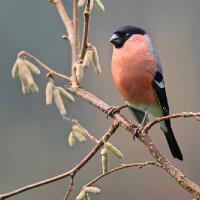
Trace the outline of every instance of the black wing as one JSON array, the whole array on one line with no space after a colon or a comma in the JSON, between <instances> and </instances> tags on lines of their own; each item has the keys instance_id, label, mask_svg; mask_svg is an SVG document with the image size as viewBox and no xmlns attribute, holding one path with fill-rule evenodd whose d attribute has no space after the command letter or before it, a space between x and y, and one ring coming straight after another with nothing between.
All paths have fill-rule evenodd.
<instances>
[{"instance_id":1,"label":"black wing","mask_svg":"<svg viewBox=\"0 0 200 200\"><path fill-rule=\"evenodd\" d=\"M152 83L156 93L157 99L162 109L163 113L163 115L169 115L169 108L167 99L166 92L164 84L163 76L161 72L157 71L156 72L153 79L153 83Z\"/></svg>"}]
</instances>

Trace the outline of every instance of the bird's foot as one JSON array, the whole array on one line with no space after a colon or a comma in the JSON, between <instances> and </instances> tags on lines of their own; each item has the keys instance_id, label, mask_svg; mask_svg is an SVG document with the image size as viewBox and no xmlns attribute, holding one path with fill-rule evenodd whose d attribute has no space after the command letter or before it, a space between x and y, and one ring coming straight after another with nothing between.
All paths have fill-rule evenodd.
<instances>
[{"instance_id":1,"label":"bird's foot","mask_svg":"<svg viewBox=\"0 0 200 200\"><path fill-rule=\"evenodd\" d=\"M142 123L138 125L137 128L134 129L133 137L134 141L136 136L137 137L139 133L141 133L142 130L144 126L144 123L143 125Z\"/></svg>"},{"instance_id":2,"label":"bird's foot","mask_svg":"<svg viewBox=\"0 0 200 200\"><path fill-rule=\"evenodd\" d=\"M107 109L107 113L106 117L108 118L108 116L112 116L116 113L118 113L123 109L129 106L127 105L124 105L120 106L111 106Z\"/></svg>"},{"instance_id":3,"label":"bird's foot","mask_svg":"<svg viewBox=\"0 0 200 200\"><path fill-rule=\"evenodd\" d=\"M147 118L149 111L148 109L145 113L144 117L141 123L139 124L138 125L136 129L135 129L133 134L133 138L134 140L136 135L137 137L140 132L141 132L145 125L145 122Z\"/></svg>"}]
</instances>

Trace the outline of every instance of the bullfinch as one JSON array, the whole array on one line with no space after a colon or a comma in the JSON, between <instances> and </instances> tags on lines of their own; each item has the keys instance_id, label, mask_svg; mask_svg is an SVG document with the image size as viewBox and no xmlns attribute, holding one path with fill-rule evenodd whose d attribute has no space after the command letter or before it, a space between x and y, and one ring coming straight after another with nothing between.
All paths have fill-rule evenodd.
<instances>
[{"instance_id":1,"label":"bullfinch","mask_svg":"<svg viewBox=\"0 0 200 200\"><path fill-rule=\"evenodd\" d=\"M113 50L111 66L112 76L114 82L117 88L124 99L127 103L129 108L134 115L136 119L140 124L144 124L148 122L148 113L151 113L153 116L158 117L169 115L169 109L163 76L163 71L159 56L153 45L150 37L145 30L140 28L128 25L121 27L114 32L109 41L114 45ZM159 123L162 131L163 131L169 146L171 152L174 157L183 160L183 157L172 130L170 120L166 120Z\"/></svg>"}]
</instances>

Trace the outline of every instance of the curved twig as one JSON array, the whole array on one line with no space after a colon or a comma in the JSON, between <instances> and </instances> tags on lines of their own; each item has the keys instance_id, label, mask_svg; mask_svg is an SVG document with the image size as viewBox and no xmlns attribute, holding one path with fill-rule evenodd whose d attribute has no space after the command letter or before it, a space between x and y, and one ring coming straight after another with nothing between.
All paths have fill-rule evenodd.
<instances>
[{"instance_id":1,"label":"curved twig","mask_svg":"<svg viewBox=\"0 0 200 200\"><path fill-rule=\"evenodd\" d=\"M18 57L22 57L24 56L32 60L45 70L53 77L57 77L68 81L71 81L70 77L67 76L57 72L51 68L49 67L40 60L31 54L25 51L21 51L18 53Z\"/></svg>"},{"instance_id":2,"label":"curved twig","mask_svg":"<svg viewBox=\"0 0 200 200\"><path fill-rule=\"evenodd\" d=\"M182 117L183 118L193 117L197 119L199 122L200 118L200 112L183 112L179 113L176 113L171 115L165 116L158 118L157 118L154 120L148 123L145 126L141 131L144 132L146 132L152 128L152 126L153 126L158 123L165 120L169 119L178 118Z\"/></svg>"},{"instance_id":3,"label":"curved twig","mask_svg":"<svg viewBox=\"0 0 200 200\"><path fill-rule=\"evenodd\" d=\"M138 167L140 169L146 166L151 166L149 165L154 166L161 167L159 163L152 161L146 161L148 162L140 163L136 163L126 164L122 164L122 165L111 170L105 173L100 175L93 179L89 182L83 186L83 188L86 187L88 187L94 184L95 183L99 180L108 175L123 169L125 169L133 167Z\"/></svg>"}]
</instances>

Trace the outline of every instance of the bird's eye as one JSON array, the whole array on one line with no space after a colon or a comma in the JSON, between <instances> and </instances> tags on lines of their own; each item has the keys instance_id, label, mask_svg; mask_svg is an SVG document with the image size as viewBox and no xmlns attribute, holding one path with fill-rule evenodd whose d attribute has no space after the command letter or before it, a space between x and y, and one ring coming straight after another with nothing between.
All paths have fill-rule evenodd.
<instances>
[{"instance_id":1,"label":"bird's eye","mask_svg":"<svg viewBox=\"0 0 200 200\"><path fill-rule=\"evenodd\" d=\"M127 38L131 37L130 36L130 33L126 33L125 36Z\"/></svg>"}]
</instances>

